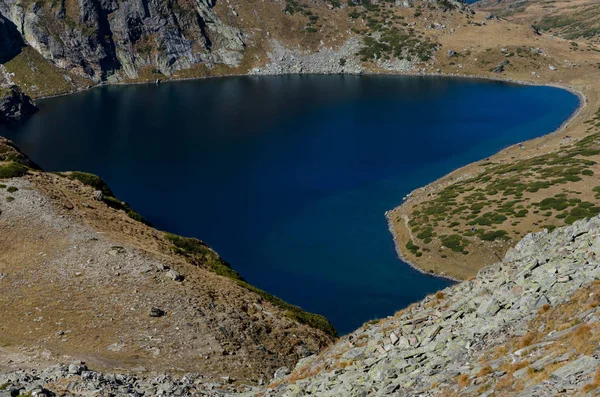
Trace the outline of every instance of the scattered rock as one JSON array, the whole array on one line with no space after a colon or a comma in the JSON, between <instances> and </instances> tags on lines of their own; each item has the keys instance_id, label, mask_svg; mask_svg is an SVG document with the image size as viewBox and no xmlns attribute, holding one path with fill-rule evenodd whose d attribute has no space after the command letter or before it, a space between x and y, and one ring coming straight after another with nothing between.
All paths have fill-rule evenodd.
<instances>
[{"instance_id":1,"label":"scattered rock","mask_svg":"<svg viewBox=\"0 0 600 397\"><path fill-rule=\"evenodd\" d=\"M162 317L166 315L166 312L156 307L152 307L150 310L150 316L153 317Z\"/></svg>"},{"instance_id":2,"label":"scattered rock","mask_svg":"<svg viewBox=\"0 0 600 397\"><path fill-rule=\"evenodd\" d=\"M504 60L494 68L493 69L492 71L495 73L500 73L504 72L506 66L510 64L510 61L508 60Z\"/></svg>"},{"instance_id":3,"label":"scattered rock","mask_svg":"<svg viewBox=\"0 0 600 397\"><path fill-rule=\"evenodd\" d=\"M174 281L180 282L183 281L184 277L174 270L172 268L165 273L165 276Z\"/></svg>"}]
</instances>

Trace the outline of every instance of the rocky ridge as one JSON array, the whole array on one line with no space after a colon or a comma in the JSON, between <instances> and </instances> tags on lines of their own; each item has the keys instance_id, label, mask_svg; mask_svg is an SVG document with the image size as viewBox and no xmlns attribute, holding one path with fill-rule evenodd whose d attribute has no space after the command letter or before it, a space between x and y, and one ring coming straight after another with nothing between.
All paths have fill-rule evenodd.
<instances>
[{"instance_id":1,"label":"rocky ridge","mask_svg":"<svg viewBox=\"0 0 600 397\"><path fill-rule=\"evenodd\" d=\"M301 361L290 375L271 384L265 391L265 396L339 396L472 395L483 396L492 395L547 396L565 393L591 396L600 393L597 371L600 366L600 296L600 218L596 217L550 232L546 231L528 235L507 253L503 261L483 268L475 279L452 286L390 317L365 326L340 340L323 354ZM542 316L552 312L554 322Z\"/></svg>"}]
</instances>

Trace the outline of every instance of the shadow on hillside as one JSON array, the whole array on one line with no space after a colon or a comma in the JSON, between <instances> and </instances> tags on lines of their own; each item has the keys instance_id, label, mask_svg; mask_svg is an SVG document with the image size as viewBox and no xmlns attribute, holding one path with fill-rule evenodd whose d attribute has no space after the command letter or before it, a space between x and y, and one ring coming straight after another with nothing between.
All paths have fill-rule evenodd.
<instances>
[{"instance_id":1,"label":"shadow on hillside","mask_svg":"<svg viewBox=\"0 0 600 397\"><path fill-rule=\"evenodd\" d=\"M22 37L15 24L0 13L0 63L8 62L20 53L23 46L25 45Z\"/></svg>"}]
</instances>

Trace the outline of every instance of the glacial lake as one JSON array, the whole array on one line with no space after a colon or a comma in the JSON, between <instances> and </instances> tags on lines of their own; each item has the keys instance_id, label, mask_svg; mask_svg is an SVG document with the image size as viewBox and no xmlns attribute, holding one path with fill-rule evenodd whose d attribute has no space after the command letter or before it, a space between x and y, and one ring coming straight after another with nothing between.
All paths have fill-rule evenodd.
<instances>
[{"instance_id":1,"label":"glacial lake","mask_svg":"<svg viewBox=\"0 0 600 397\"><path fill-rule=\"evenodd\" d=\"M369 320L386 316L451 283L445 280L423 275L398 260L383 212L399 205L406 194L467 163L484 158L508 146L549 133L559 127L577 108L578 97L561 89L465 79L426 77L370 76L285 76L281 77L241 77L167 83L159 85L106 86L82 93L39 101L40 111L21 125L0 130L47 171L81 170L97 174L106 180L115 193L160 229L204 240L251 283L304 309L326 315L343 335Z\"/></svg>"}]
</instances>

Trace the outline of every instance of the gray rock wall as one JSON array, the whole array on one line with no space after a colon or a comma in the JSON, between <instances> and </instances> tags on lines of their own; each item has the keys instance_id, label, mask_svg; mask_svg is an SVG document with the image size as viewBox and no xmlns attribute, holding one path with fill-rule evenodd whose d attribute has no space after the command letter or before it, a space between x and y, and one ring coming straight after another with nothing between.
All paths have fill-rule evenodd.
<instances>
[{"instance_id":1,"label":"gray rock wall","mask_svg":"<svg viewBox=\"0 0 600 397\"><path fill-rule=\"evenodd\" d=\"M188 2L173 0L128 0L124 1L106 0L79 0L75 5L69 0L51 3L29 2L9 0L0 0L0 14L15 26L25 42L58 66L91 78L98 82L121 74L131 78L137 77L141 68L151 67L169 76L173 71L190 67L199 63L205 63L210 66L215 63L238 65L245 45L241 31L223 24L213 10L211 0L192 0Z\"/></svg>"}]
</instances>

